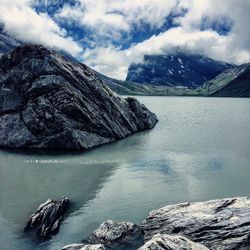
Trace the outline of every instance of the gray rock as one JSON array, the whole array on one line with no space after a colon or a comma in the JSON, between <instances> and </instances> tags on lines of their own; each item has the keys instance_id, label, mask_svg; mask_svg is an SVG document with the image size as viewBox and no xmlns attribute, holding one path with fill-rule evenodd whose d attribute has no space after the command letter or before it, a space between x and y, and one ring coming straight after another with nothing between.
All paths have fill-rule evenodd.
<instances>
[{"instance_id":1,"label":"gray rock","mask_svg":"<svg viewBox=\"0 0 250 250\"><path fill-rule=\"evenodd\" d=\"M211 249L239 249L245 247L250 248L250 197L239 197L237 198L223 199L213 200L205 202L183 203L180 204L167 206L151 212L147 218L142 222L142 229L145 234L145 239L148 240L158 233L165 234L180 234L187 237L194 242L199 242Z\"/></svg>"},{"instance_id":2,"label":"gray rock","mask_svg":"<svg viewBox=\"0 0 250 250\"><path fill-rule=\"evenodd\" d=\"M88 244L71 244L66 246L65 246L61 249L64 250L105 250L105 246L101 244L90 245Z\"/></svg>"},{"instance_id":3,"label":"gray rock","mask_svg":"<svg viewBox=\"0 0 250 250\"><path fill-rule=\"evenodd\" d=\"M138 244L140 237L142 236L140 227L137 225L133 223L129 222L120 222L109 220L100 225L100 227L95 230L86 240L89 243L93 244L100 243L110 247L113 247L118 248L119 245L130 244L130 246L132 250L132 245L137 244Z\"/></svg>"},{"instance_id":4,"label":"gray rock","mask_svg":"<svg viewBox=\"0 0 250 250\"><path fill-rule=\"evenodd\" d=\"M64 215L66 211L69 206L69 202L68 198L64 197L58 202L54 201L50 199L49 199L44 203L40 205L37 209L30 217L25 227L25 231L27 231L33 229L37 229L37 236L41 237L42 238L48 238L53 235L57 233L59 230L60 224Z\"/></svg>"},{"instance_id":5,"label":"gray rock","mask_svg":"<svg viewBox=\"0 0 250 250\"><path fill-rule=\"evenodd\" d=\"M158 121L156 115L149 111L144 105L139 103L135 98L128 98L124 99L114 94L102 81L97 74L93 73L88 67L83 64L68 59L57 52L39 45L23 45L18 47L10 53L3 55L0 61L0 146L5 147L55 148L85 150L103 144L112 142L130 135L136 132L153 128Z\"/></svg>"},{"instance_id":6,"label":"gray rock","mask_svg":"<svg viewBox=\"0 0 250 250\"><path fill-rule=\"evenodd\" d=\"M193 242L188 239L185 237L178 235L177 235L157 234L152 237L152 239L147 242L141 247L137 250L174 250L178 249L193 250L208 250L208 248L198 243Z\"/></svg>"}]
</instances>

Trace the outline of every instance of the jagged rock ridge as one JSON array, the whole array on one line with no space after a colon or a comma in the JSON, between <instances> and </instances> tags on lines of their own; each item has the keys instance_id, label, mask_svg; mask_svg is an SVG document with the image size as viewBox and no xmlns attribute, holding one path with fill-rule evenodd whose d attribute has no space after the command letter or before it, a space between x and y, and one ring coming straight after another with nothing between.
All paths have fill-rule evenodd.
<instances>
[{"instance_id":1,"label":"jagged rock ridge","mask_svg":"<svg viewBox=\"0 0 250 250\"><path fill-rule=\"evenodd\" d=\"M72 149L86 149L123 138L136 132L152 128L158 121L156 115L151 112L143 105L133 98L124 99L117 96L105 85L97 75L89 71L85 65L68 59L59 53L49 49L40 45L24 45L18 47L12 52L1 57L0 64L0 146L11 147L63 148Z\"/></svg>"}]
</instances>

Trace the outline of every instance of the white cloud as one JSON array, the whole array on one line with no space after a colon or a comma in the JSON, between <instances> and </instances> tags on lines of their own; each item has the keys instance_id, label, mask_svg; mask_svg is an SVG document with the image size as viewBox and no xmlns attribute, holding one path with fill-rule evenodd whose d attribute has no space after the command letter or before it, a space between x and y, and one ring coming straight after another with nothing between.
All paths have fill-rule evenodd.
<instances>
[{"instance_id":1,"label":"white cloud","mask_svg":"<svg viewBox=\"0 0 250 250\"><path fill-rule=\"evenodd\" d=\"M219 1L213 0L180 0L178 8L185 8L189 10L183 17L179 17L175 20L180 26L168 30L152 37L140 43L136 44L125 50L121 50L112 46L108 46L104 47L98 46L84 54L85 63L90 64L97 69L101 70L101 72L112 77L116 77L123 80L126 76L128 67L131 63L141 61L144 54L165 54L172 53L177 47L186 50L200 53L215 59L238 64L250 61L250 30L248 29L250 5L249 0L241 0L237 1L231 0L223 0ZM212 30L199 30L205 16L211 23L220 21L227 17L232 23L232 27L230 32L226 35L222 35Z\"/></svg>"},{"instance_id":2,"label":"white cloud","mask_svg":"<svg viewBox=\"0 0 250 250\"><path fill-rule=\"evenodd\" d=\"M142 28L142 24L146 24L152 28L160 28L164 23L165 19L177 4L176 0L142 0L138 1L130 0L79 0L78 4L74 6L65 4L62 9L57 14L58 18L62 18L70 22L74 22L81 26L91 29L96 34L98 41L100 38L104 39L111 36L113 40L118 40L122 38L122 32L130 33L134 29Z\"/></svg>"},{"instance_id":3,"label":"white cloud","mask_svg":"<svg viewBox=\"0 0 250 250\"><path fill-rule=\"evenodd\" d=\"M59 48L69 52L74 55L78 55L82 50L82 49L71 37L67 37L66 31L60 28L47 14L43 13L39 14L32 9L29 5L30 1L26 0L12 0L11 2L7 0L0 0L0 22L4 24L4 28L8 33L16 38L25 42L29 42L40 43L50 46Z\"/></svg>"},{"instance_id":4,"label":"white cloud","mask_svg":"<svg viewBox=\"0 0 250 250\"><path fill-rule=\"evenodd\" d=\"M171 53L178 47L185 50L197 52L216 59L237 63L242 63L250 61L250 30L248 26L249 22L250 0L154 0L78 0L76 5L72 6L66 3L56 14L53 19L45 13L38 13L29 5L38 0L0 0L0 22L4 23L7 31L20 40L41 43L61 48L75 55L81 54L84 62L104 74L120 79L125 79L129 64L142 61L145 54L164 54ZM163 27L166 17L173 12L177 13L184 9L188 11L182 16L176 17L174 21L178 26L162 32L136 44L132 44L126 49L113 45L129 41L132 32L146 32ZM81 40L92 46L84 51L59 25L63 21L76 24L89 32ZM225 36L209 28L209 24L222 23L226 20L232 25L230 32ZM208 29L200 30L205 21Z\"/></svg>"}]
</instances>

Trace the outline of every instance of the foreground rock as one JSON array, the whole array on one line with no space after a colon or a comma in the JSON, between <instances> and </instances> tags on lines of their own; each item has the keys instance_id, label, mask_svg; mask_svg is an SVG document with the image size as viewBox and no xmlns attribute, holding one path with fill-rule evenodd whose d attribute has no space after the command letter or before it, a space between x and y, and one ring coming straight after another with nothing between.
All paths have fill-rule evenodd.
<instances>
[{"instance_id":1,"label":"foreground rock","mask_svg":"<svg viewBox=\"0 0 250 250\"><path fill-rule=\"evenodd\" d=\"M71 244L66 246L65 246L61 249L64 250L105 250L105 246L101 244L90 245L88 244Z\"/></svg>"},{"instance_id":2,"label":"foreground rock","mask_svg":"<svg viewBox=\"0 0 250 250\"><path fill-rule=\"evenodd\" d=\"M59 230L60 224L65 213L65 212L69 206L69 200L65 197L64 197L58 202L54 201L50 199L48 199L45 203L41 204L38 208L31 216L25 227L25 231L33 229L37 229L37 235L42 238L48 238L53 235L57 233Z\"/></svg>"},{"instance_id":3,"label":"foreground rock","mask_svg":"<svg viewBox=\"0 0 250 250\"><path fill-rule=\"evenodd\" d=\"M9 147L62 148L84 150L120 139L139 131L153 128L157 121L156 116L134 98L130 98L124 99L117 96L102 82L98 76L86 66L68 58L59 53L37 45L24 45L18 47L12 52L1 57L0 62L0 146Z\"/></svg>"},{"instance_id":4,"label":"foreground rock","mask_svg":"<svg viewBox=\"0 0 250 250\"><path fill-rule=\"evenodd\" d=\"M239 249L245 247L250 247L250 197L241 197L243 198L238 198L215 200L205 202L183 203L180 204L167 206L151 212L142 225L142 229L145 234L145 239L148 240L152 238L158 233L165 234L180 234L185 236L195 242L199 242L211 249Z\"/></svg>"},{"instance_id":5,"label":"foreground rock","mask_svg":"<svg viewBox=\"0 0 250 250\"><path fill-rule=\"evenodd\" d=\"M198 243L193 242L188 239L185 237L178 235L157 234L156 234L152 239L147 242L141 247L137 250L174 250L178 249L193 250L208 250L208 248Z\"/></svg>"},{"instance_id":6,"label":"foreground rock","mask_svg":"<svg viewBox=\"0 0 250 250\"><path fill-rule=\"evenodd\" d=\"M120 248L120 249L124 246L129 247L130 245L130 249L134 249L135 246L138 245L143 242L142 234L141 230L139 226L133 223L129 222L121 222L109 220L100 225L100 227L95 230L86 240L86 242L93 244L103 244L106 246L117 249Z\"/></svg>"}]
</instances>

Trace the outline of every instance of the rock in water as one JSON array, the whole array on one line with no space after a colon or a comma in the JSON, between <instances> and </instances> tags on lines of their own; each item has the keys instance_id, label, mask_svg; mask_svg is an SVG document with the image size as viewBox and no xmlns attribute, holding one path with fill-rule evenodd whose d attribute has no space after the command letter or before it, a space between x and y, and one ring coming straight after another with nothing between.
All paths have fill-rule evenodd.
<instances>
[{"instance_id":1,"label":"rock in water","mask_svg":"<svg viewBox=\"0 0 250 250\"><path fill-rule=\"evenodd\" d=\"M116 249L121 249L123 245L127 245L128 250L129 249L134 249L136 245L140 245L143 241L141 230L139 226L133 223L129 222L121 222L109 220L100 225L86 240L86 242L93 244L103 244L106 246Z\"/></svg>"},{"instance_id":2,"label":"rock in water","mask_svg":"<svg viewBox=\"0 0 250 250\"><path fill-rule=\"evenodd\" d=\"M59 230L60 224L65 213L65 212L69 206L69 202L68 198L64 197L58 202L54 201L50 199L49 199L44 203L40 205L37 209L31 216L25 227L25 231L36 228L38 228L37 235L42 238L48 238L53 235L57 233Z\"/></svg>"},{"instance_id":3,"label":"rock in water","mask_svg":"<svg viewBox=\"0 0 250 250\"><path fill-rule=\"evenodd\" d=\"M99 77L83 64L68 59L61 54L40 45L23 45L18 47L12 52L1 57L0 65L0 146L5 147L58 148L84 150L120 139L139 131L153 128L158 121L156 115L151 112L143 105L133 98L124 99L117 96L101 81Z\"/></svg>"},{"instance_id":4,"label":"rock in water","mask_svg":"<svg viewBox=\"0 0 250 250\"><path fill-rule=\"evenodd\" d=\"M178 249L193 250L208 250L208 248L198 243L193 242L188 239L185 237L178 235L157 234L156 234L152 239L147 242L141 247L137 250L174 250Z\"/></svg>"},{"instance_id":5,"label":"rock in water","mask_svg":"<svg viewBox=\"0 0 250 250\"><path fill-rule=\"evenodd\" d=\"M152 211L142 224L142 229L145 234L145 239L151 239L156 233L167 234L180 234L186 236L194 242L200 242L210 249L239 249L242 247L250 247L250 197L240 197L238 198L215 200L205 202L183 203L164 207L158 210Z\"/></svg>"}]
</instances>

